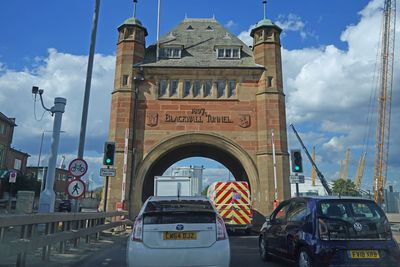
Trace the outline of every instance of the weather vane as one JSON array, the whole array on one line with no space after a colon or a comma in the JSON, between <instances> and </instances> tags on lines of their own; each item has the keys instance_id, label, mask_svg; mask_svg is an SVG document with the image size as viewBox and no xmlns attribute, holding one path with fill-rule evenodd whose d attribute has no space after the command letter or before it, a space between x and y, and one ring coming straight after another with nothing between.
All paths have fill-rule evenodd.
<instances>
[{"instance_id":1,"label":"weather vane","mask_svg":"<svg viewBox=\"0 0 400 267\"><path fill-rule=\"evenodd\" d=\"M136 18L136 10L137 0L133 0L134 6L134 16L132 17Z\"/></svg>"},{"instance_id":2,"label":"weather vane","mask_svg":"<svg viewBox=\"0 0 400 267\"><path fill-rule=\"evenodd\" d=\"M265 0L263 1L264 7L264 19L266 19L266 11L267 1Z\"/></svg>"}]
</instances>

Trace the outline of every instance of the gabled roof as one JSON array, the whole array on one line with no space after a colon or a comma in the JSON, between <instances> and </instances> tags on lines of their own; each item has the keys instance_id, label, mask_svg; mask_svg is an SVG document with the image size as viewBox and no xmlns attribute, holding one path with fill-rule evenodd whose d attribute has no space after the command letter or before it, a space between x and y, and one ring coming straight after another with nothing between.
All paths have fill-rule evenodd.
<instances>
[{"instance_id":1,"label":"gabled roof","mask_svg":"<svg viewBox=\"0 0 400 267\"><path fill-rule=\"evenodd\" d=\"M151 67L197 67L256 68L265 68L255 63L251 49L232 33L226 29L214 19L185 19L173 29L160 39L160 47L167 47L176 46L183 47L182 53L182 57L177 59L166 59L162 58L156 62L156 44L150 45L146 50L146 54L143 62L136 64L136 66ZM241 47L241 59L217 59L215 48L219 46L224 46Z\"/></svg>"},{"instance_id":2,"label":"gabled roof","mask_svg":"<svg viewBox=\"0 0 400 267\"><path fill-rule=\"evenodd\" d=\"M15 118L9 118L1 112L0 113L0 120L2 120L6 122L12 126L18 126L15 123Z\"/></svg>"}]
</instances>

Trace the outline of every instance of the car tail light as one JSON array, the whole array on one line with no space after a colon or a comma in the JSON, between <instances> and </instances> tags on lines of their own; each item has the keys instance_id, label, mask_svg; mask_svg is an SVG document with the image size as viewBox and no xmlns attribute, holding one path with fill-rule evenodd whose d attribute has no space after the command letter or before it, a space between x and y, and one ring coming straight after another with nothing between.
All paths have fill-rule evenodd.
<instances>
[{"instance_id":1,"label":"car tail light","mask_svg":"<svg viewBox=\"0 0 400 267\"><path fill-rule=\"evenodd\" d=\"M217 242L219 240L223 240L227 239L227 234L224 221L223 220L221 217L217 217L216 222Z\"/></svg>"},{"instance_id":2,"label":"car tail light","mask_svg":"<svg viewBox=\"0 0 400 267\"><path fill-rule=\"evenodd\" d=\"M140 215L139 217L137 217L134 223L132 237L132 241L136 241L141 242L143 241L143 219Z\"/></svg>"},{"instance_id":3,"label":"car tail light","mask_svg":"<svg viewBox=\"0 0 400 267\"><path fill-rule=\"evenodd\" d=\"M329 234L327 222L326 224L325 221L321 219L318 219L318 224L319 236L321 240L329 240Z\"/></svg>"}]
</instances>

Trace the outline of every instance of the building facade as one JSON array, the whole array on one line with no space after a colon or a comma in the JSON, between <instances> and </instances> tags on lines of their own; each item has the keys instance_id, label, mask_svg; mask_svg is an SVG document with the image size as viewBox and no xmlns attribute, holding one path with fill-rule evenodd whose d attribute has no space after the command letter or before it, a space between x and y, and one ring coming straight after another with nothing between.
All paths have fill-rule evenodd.
<instances>
[{"instance_id":1,"label":"building facade","mask_svg":"<svg viewBox=\"0 0 400 267\"><path fill-rule=\"evenodd\" d=\"M281 29L268 19L261 20L250 33L253 38L253 46L249 47L214 19L185 19L160 40L159 45L153 44L146 47L147 30L137 18L129 18L118 29L116 68L110 120L109 139L117 143L116 162L117 176L111 179L109 189L108 210L113 209L116 202L124 200L132 216L137 213L145 200L153 194L154 176L159 176L174 163L185 158L197 156L214 159L227 167L236 179L249 182L254 210L263 216L271 210L275 191L273 168L271 135L274 131L275 139L278 198L283 199L290 197L289 172L289 157L287 146L287 137L285 107L285 96L283 92L280 37Z\"/></svg>"},{"instance_id":2,"label":"building facade","mask_svg":"<svg viewBox=\"0 0 400 267\"><path fill-rule=\"evenodd\" d=\"M8 181L10 171L17 171L18 174L25 174L28 158L30 155L24 152L15 149L11 147L14 131L14 127L16 127L15 118L9 118L4 114L0 112L0 200L3 196L5 184L9 182Z\"/></svg>"}]
</instances>

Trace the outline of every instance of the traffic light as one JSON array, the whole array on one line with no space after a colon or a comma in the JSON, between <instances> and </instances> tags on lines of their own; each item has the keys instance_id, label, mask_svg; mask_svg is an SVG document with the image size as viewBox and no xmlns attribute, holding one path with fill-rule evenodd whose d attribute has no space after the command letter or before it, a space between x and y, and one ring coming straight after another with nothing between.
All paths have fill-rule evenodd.
<instances>
[{"instance_id":1,"label":"traffic light","mask_svg":"<svg viewBox=\"0 0 400 267\"><path fill-rule=\"evenodd\" d=\"M303 172L302 159L301 150L297 149L298 150L291 150L291 158L292 168L292 172L297 173L301 173Z\"/></svg>"},{"instance_id":2,"label":"traffic light","mask_svg":"<svg viewBox=\"0 0 400 267\"><path fill-rule=\"evenodd\" d=\"M105 142L104 149L103 164L107 166L111 166L114 165L115 149L115 142Z\"/></svg>"}]
</instances>

